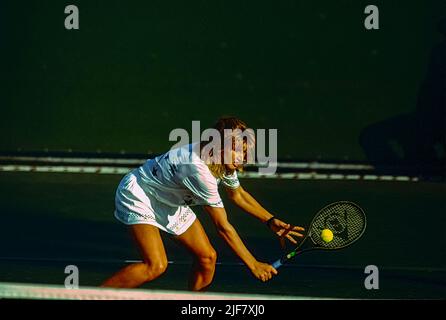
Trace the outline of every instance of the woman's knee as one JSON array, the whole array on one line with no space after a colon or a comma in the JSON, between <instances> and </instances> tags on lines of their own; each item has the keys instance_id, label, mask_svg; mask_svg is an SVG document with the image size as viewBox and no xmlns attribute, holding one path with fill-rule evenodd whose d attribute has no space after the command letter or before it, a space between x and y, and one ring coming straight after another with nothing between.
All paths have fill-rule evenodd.
<instances>
[{"instance_id":1,"label":"woman's knee","mask_svg":"<svg viewBox=\"0 0 446 320\"><path fill-rule=\"evenodd\" d=\"M145 262L146 274L149 279L152 279L157 277L161 275L167 270L168 264L167 260L163 260L161 259L156 261L150 262Z\"/></svg>"},{"instance_id":2,"label":"woman's knee","mask_svg":"<svg viewBox=\"0 0 446 320\"><path fill-rule=\"evenodd\" d=\"M209 268L214 268L217 260L217 255L216 251L212 248L208 250L203 254L198 257L197 258L198 262L202 267Z\"/></svg>"}]
</instances>

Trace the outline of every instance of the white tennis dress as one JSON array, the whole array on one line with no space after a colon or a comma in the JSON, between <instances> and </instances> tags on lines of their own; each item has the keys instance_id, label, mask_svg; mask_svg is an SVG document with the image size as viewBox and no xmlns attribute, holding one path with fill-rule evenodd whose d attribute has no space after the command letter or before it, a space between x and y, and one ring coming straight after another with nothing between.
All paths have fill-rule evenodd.
<instances>
[{"instance_id":1,"label":"white tennis dress","mask_svg":"<svg viewBox=\"0 0 446 320\"><path fill-rule=\"evenodd\" d=\"M170 151L153 159L149 159L140 167L133 170L124 176L117 189L115 200L115 217L123 223L128 225L139 224L148 224L153 225L164 231L175 235L179 235L186 231L196 218L195 214L189 206L202 205L207 205L215 207L224 207L218 191L219 180L214 177L205 163L193 149L197 144L190 144ZM222 184L226 187L235 189L240 186L236 171L233 174L225 176L221 179Z\"/></svg>"}]
</instances>

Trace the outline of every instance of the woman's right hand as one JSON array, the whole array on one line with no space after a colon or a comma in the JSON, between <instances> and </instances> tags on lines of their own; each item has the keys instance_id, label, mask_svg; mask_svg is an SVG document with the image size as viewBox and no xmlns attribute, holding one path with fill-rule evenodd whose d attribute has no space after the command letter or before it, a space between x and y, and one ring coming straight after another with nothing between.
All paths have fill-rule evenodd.
<instances>
[{"instance_id":1,"label":"woman's right hand","mask_svg":"<svg viewBox=\"0 0 446 320\"><path fill-rule=\"evenodd\" d=\"M251 266L251 271L255 277L263 282L265 282L271 279L273 275L277 275L279 273L278 272L273 266L269 264L256 261L252 267Z\"/></svg>"}]
</instances>

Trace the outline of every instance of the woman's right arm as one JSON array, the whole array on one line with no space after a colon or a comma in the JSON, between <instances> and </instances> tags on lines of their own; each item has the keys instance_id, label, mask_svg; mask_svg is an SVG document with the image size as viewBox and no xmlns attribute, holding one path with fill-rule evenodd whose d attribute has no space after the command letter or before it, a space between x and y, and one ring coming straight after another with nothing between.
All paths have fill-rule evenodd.
<instances>
[{"instance_id":1,"label":"woman's right arm","mask_svg":"<svg viewBox=\"0 0 446 320\"><path fill-rule=\"evenodd\" d=\"M208 206L204 206L204 208L210 215L216 227L219 234L235 253L247 266L251 271L255 277L262 281L270 280L273 275L277 274L277 270L273 268L270 264L259 262L255 258L246 247L233 226L228 221L226 212L224 208Z\"/></svg>"}]
</instances>

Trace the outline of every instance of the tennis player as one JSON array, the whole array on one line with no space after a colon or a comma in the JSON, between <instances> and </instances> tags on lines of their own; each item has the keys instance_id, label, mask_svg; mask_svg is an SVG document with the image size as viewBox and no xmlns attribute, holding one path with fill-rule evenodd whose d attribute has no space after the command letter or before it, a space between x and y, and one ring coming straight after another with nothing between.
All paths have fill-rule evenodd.
<instances>
[{"instance_id":1,"label":"tennis player","mask_svg":"<svg viewBox=\"0 0 446 320\"><path fill-rule=\"evenodd\" d=\"M240 184L237 175L246 161L247 152L253 148L253 139L244 139L242 148L231 147L225 151L224 144L225 139L221 139L221 148L203 152L210 142L203 142L179 147L146 162L140 167L127 174L121 181L116 191L115 206L115 217L128 226L141 253L144 262L128 265L106 280L101 286L106 287L129 288L139 286L158 277L165 272L168 262L160 231L169 233L193 255L194 259L192 272L189 283L189 288L194 291L201 291L207 288L212 282L216 266L217 254L210 242L202 225L190 207L201 205L211 218L219 234L234 252L249 269L256 278L264 282L272 278L277 272L270 264L258 261L246 247L233 226L228 219L227 214L218 190L219 183L226 189L229 199L246 212L266 224L278 237L286 238L293 243L297 242L295 238L304 236L299 233L303 228L291 225L276 218L256 201ZM223 136L225 128L242 132L248 128L245 123L234 117L226 117L218 120L214 128ZM227 152L231 161L215 161L220 159L216 154L220 153L222 160Z\"/></svg>"}]
</instances>

